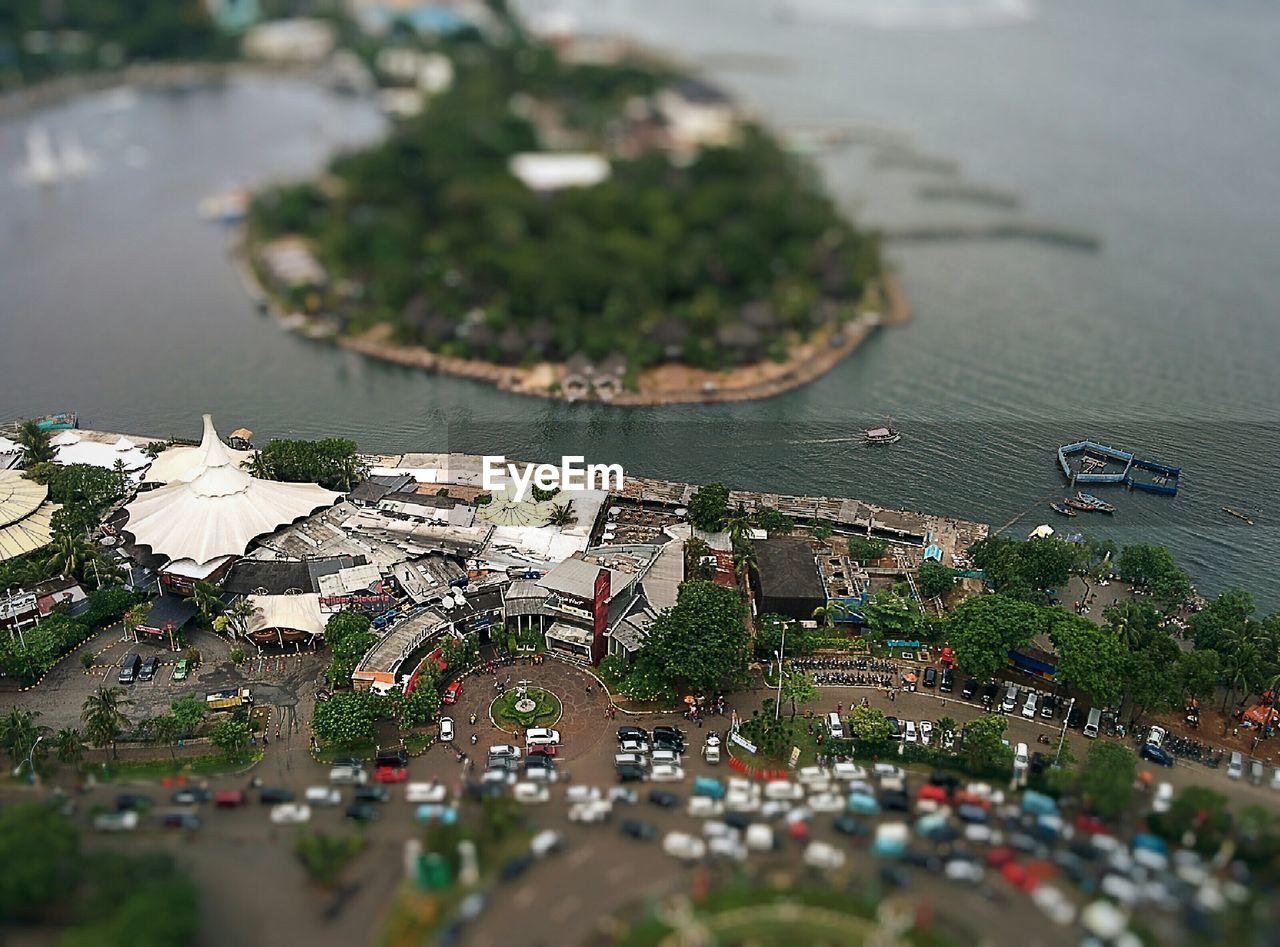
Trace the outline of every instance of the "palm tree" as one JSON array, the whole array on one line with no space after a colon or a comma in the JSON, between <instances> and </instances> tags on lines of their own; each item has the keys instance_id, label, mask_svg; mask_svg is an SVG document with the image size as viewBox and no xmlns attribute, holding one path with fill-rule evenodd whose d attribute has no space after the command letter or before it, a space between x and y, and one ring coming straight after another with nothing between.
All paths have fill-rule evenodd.
<instances>
[{"instance_id":1,"label":"palm tree","mask_svg":"<svg viewBox=\"0 0 1280 947\"><path fill-rule=\"evenodd\" d=\"M577 517L571 511L572 502L571 500L562 506L559 505L555 506L549 520L549 524L557 527L564 528L576 523Z\"/></svg>"},{"instance_id":2,"label":"palm tree","mask_svg":"<svg viewBox=\"0 0 1280 947\"><path fill-rule=\"evenodd\" d=\"M1228 653L1223 668L1223 676L1227 685L1227 690L1222 707L1223 712L1240 690L1247 694L1251 689L1250 685L1254 679L1260 656L1257 648L1252 641L1244 640Z\"/></svg>"},{"instance_id":3,"label":"palm tree","mask_svg":"<svg viewBox=\"0 0 1280 947\"><path fill-rule=\"evenodd\" d=\"M137 642L137 630L147 618L148 608L146 604L140 603L131 607L124 613L122 622L128 636Z\"/></svg>"},{"instance_id":4,"label":"palm tree","mask_svg":"<svg viewBox=\"0 0 1280 947\"><path fill-rule=\"evenodd\" d=\"M833 624L835 617L840 611L834 602L827 602L826 604L816 607L813 611L811 617L819 621L820 625L825 628L829 627Z\"/></svg>"},{"instance_id":5,"label":"palm tree","mask_svg":"<svg viewBox=\"0 0 1280 947\"><path fill-rule=\"evenodd\" d=\"M59 575L82 577L87 566L97 556L94 548L77 533L65 529L55 534L47 557L44 564L46 568Z\"/></svg>"},{"instance_id":6,"label":"palm tree","mask_svg":"<svg viewBox=\"0 0 1280 947\"><path fill-rule=\"evenodd\" d=\"M171 758L176 758L176 743L185 735L185 727L182 721L172 714L167 714L154 718L151 722L150 735L157 741L168 745L171 752Z\"/></svg>"},{"instance_id":7,"label":"palm tree","mask_svg":"<svg viewBox=\"0 0 1280 947\"><path fill-rule=\"evenodd\" d=\"M750 539L750 533L754 526L754 519L746 510L743 504L739 503L735 511L729 515L727 519L726 530L729 534L732 548L736 549L749 543Z\"/></svg>"},{"instance_id":8,"label":"palm tree","mask_svg":"<svg viewBox=\"0 0 1280 947\"><path fill-rule=\"evenodd\" d=\"M116 756L116 743L121 733L131 723L123 708L133 705L124 688L101 685L85 699L80 718L85 725L85 732L92 745L99 747L111 745L113 760Z\"/></svg>"},{"instance_id":9,"label":"palm tree","mask_svg":"<svg viewBox=\"0 0 1280 947\"><path fill-rule=\"evenodd\" d=\"M232 637L243 637L247 635L250 623L259 610L246 595L238 598L229 606L225 610L226 626L232 630Z\"/></svg>"},{"instance_id":10,"label":"palm tree","mask_svg":"<svg viewBox=\"0 0 1280 947\"><path fill-rule=\"evenodd\" d=\"M18 441L23 449L23 458L24 466L30 467L36 464L52 462L57 454L52 446L50 433L40 427L37 421L29 420L22 423L18 432Z\"/></svg>"},{"instance_id":11,"label":"palm tree","mask_svg":"<svg viewBox=\"0 0 1280 947\"><path fill-rule=\"evenodd\" d=\"M38 726L34 721L40 715L39 711L32 711L13 707L6 717L0 720L0 742L13 765L21 763L32 749L44 728Z\"/></svg>"},{"instance_id":12,"label":"palm tree","mask_svg":"<svg viewBox=\"0 0 1280 947\"><path fill-rule=\"evenodd\" d=\"M198 609L203 620L211 626L218 615L222 612L224 605L220 598L218 588L211 583L199 580L194 586L191 599Z\"/></svg>"},{"instance_id":13,"label":"palm tree","mask_svg":"<svg viewBox=\"0 0 1280 947\"><path fill-rule=\"evenodd\" d=\"M78 728L63 728L57 732L54 741L58 761L64 764L74 765L79 762L83 754L83 738Z\"/></svg>"},{"instance_id":14,"label":"palm tree","mask_svg":"<svg viewBox=\"0 0 1280 947\"><path fill-rule=\"evenodd\" d=\"M743 587L749 589L749 571L758 564L754 546L749 540L739 546L735 546L733 555L734 559L735 570Z\"/></svg>"},{"instance_id":15,"label":"palm tree","mask_svg":"<svg viewBox=\"0 0 1280 947\"><path fill-rule=\"evenodd\" d=\"M249 468L251 476L261 479L274 479L274 472L265 454L261 451L257 451L254 455Z\"/></svg>"}]
</instances>

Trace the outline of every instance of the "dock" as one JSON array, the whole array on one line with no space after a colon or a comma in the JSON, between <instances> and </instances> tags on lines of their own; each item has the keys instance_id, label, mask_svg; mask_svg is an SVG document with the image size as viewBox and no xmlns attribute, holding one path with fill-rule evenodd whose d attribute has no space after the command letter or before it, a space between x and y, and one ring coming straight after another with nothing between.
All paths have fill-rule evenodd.
<instances>
[{"instance_id":1,"label":"dock","mask_svg":"<svg viewBox=\"0 0 1280 947\"><path fill-rule=\"evenodd\" d=\"M1170 496L1177 494L1180 484L1181 468L1137 457L1134 453L1108 446L1096 441L1086 439L1061 446L1057 452L1058 462L1063 474L1073 486L1080 484L1108 484L1125 486L1130 489ZM1072 466L1072 458L1080 458L1078 469Z\"/></svg>"}]
</instances>

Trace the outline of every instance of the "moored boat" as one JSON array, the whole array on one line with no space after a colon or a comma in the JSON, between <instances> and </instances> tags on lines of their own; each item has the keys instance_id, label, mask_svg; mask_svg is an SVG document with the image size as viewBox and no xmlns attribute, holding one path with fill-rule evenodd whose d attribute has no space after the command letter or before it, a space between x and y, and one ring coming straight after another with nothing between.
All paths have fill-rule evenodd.
<instances>
[{"instance_id":1,"label":"moored boat","mask_svg":"<svg viewBox=\"0 0 1280 947\"><path fill-rule=\"evenodd\" d=\"M1228 507L1222 507L1223 512L1243 521L1248 525L1252 526L1254 523L1253 519L1247 514L1241 511Z\"/></svg>"},{"instance_id":2,"label":"moored boat","mask_svg":"<svg viewBox=\"0 0 1280 947\"><path fill-rule=\"evenodd\" d=\"M1089 503L1074 497L1064 499L1063 504L1071 509L1082 512L1094 512L1099 511L1095 504Z\"/></svg>"},{"instance_id":3,"label":"moored boat","mask_svg":"<svg viewBox=\"0 0 1280 947\"><path fill-rule=\"evenodd\" d=\"M1092 510L1105 513L1114 513L1116 509L1114 505L1088 493L1078 492L1075 497L1080 501L1090 506Z\"/></svg>"},{"instance_id":4,"label":"moored boat","mask_svg":"<svg viewBox=\"0 0 1280 947\"><path fill-rule=\"evenodd\" d=\"M1049 506L1051 510L1061 515L1069 517L1073 517L1077 515L1076 512L1064 503L1050 503Z\"/></svg>"}]
</instances>

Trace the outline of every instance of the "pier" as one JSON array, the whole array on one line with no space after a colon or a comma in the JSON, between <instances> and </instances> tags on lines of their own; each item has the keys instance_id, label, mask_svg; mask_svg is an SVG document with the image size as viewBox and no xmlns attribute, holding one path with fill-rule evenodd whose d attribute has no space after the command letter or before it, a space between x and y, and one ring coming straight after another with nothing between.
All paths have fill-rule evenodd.
<instances>
[{"instance_id":1,"label":"pier","mask_svg":"<svg viewBox=\"0 0 1280 947\"><path fill-rule=\"evenodd\" d=\"M1060 447L1057 452L1059 465L1064 475L1072 484L1102 484L1123 485L1131 489L1165 495L1177 495L1182 468L1136 457L1132 452L1111 447L1092 440L1082 440ZM1080 457L1078 469L1072 467L1071 458Z\"/></svg>"}]
</instances>

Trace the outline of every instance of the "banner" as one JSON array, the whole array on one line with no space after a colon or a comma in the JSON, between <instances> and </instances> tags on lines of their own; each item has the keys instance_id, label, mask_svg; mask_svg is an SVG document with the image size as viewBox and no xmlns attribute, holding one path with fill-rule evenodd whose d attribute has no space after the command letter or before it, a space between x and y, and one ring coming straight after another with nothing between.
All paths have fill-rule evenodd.
<instances>
[{"instance_id":1,"label":"banner","mask_svg":"<svg viewBox=\"0 0 1280 947\"><path fill-rule=\"evenodd\" d=\"M755 754L757 751L757 747L753 744L742 737L737 732L733 732L730 736L731 740L751 753Z\"/></svg>"},{"instance_id":2,"label":"banner","mask_svg":"<svg viewBox=\"0 0 1280 947\"><path fill-rule=\"evenodd\" d=\"M797 766L800 757L801 751L799 747L793 747L790 757L789 766L793 769Z\"/></svg>"}]
</instances>

